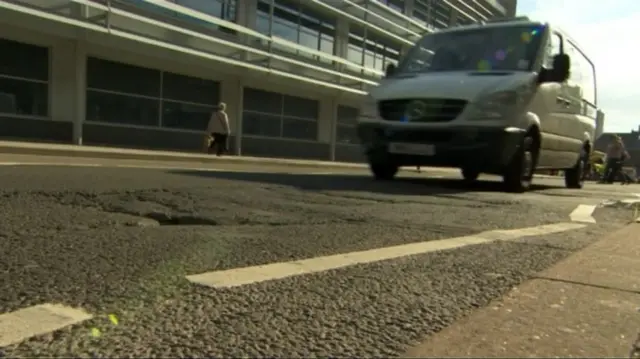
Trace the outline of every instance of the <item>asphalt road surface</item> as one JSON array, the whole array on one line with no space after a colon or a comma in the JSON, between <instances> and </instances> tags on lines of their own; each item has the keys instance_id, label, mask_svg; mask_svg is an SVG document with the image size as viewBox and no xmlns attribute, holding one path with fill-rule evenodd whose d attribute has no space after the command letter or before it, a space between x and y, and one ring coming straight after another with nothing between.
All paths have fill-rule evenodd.
<instances>
[{"instance_id":1,"label":"asphalt road surface","mask_svg":"<svg viewBox=\"0 0 640 359\"><path fill-rule=\"evenodd\" d=\"M60 356L77 357L207 357L398 356L420 341L495 298L554 263L631 221L634 212L623 204L610 204L593 212L597 223L557 233L467 246L228 288L213 288L191 283L186 275L472 235L486 231L516 229L571 221L568 216L579 204L596 205L604 201L640 198L640 186L590 184L583 190L567 190L560 179L536 179L534 191L523 194L502 194L498 180L489 178L470 186L462 183L457 173L425 169L419 174L409 168L394 182L374 182L363 169L304 169L276 166L214 165L2 156L0 162L98 163L102 166L24 165L2 165L0 173L0 315L43 303L59 304L88 311L94 318L1 348L2 354L11 357ZM107 318L111 313L118 318L117 324Z\"/></svg>"}]
</instances>

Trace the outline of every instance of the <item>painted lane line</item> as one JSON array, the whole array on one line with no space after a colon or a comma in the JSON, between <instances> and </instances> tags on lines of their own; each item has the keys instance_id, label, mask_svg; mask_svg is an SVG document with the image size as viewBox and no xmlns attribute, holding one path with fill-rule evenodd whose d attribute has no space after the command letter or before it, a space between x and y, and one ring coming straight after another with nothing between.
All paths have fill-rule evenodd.
<instances>
[{"instance_id":1,"label":"painted lane line","mask_svg":"<svg viewBox=\"0 0 640 359\"><path fill-rule=\"evenodd\" d=\"M32 337L45 334L91 319L93 316L82 310L55 304L41 304L0 315L0 347L16 344Z\"/></svg>"},{"instance_id":2,"label":"painted lane line","mask_svg":"<svg viewBox=\"0 0 640 359\"><path fill-rule=\"evenodd\" d=\"M571 221L575 222L588 223L596 223L596 220L592 216L593 213L597 206L595 205L586 205L582 204L577 207L571 212L570 217Z\"/></svg>"},{"instance_id":3,"label":"painted lane line","mask_svg":"<svg viewBox=\"0 0 640 359\"><path fill-rule=\"evenodd\" d=\"M559 223L512 230L500 230L483 232L475 235L438 240L420 242L408 244L313 258L287 262L283 262L190 275L185 278L193 283L215 288L225 288L234 287L307 274L322 272L360 264L370 263L439 251L459 248L471 245L481 244L499 241L512 241L523 237L544 235L582 228L587 225L575 223Z\"/></svg>"}]
</instances>

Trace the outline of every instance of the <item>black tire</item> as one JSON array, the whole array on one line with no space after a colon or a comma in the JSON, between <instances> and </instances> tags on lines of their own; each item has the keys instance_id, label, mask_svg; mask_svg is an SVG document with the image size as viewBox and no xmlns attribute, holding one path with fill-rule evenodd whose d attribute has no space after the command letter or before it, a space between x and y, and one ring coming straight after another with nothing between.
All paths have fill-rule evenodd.
<instances>
[{"instance_id":1,"label":"black tire","mask_svg":"<svg viewBox=\"0 0 640 359\"><path fill-rule=\"evenodd\" d=\"M384 180L388 181L393 179L397 173L399 169L398 165L392 162L388 161L384 162L381 161L377 162L372 162L369 164L371 172L376 180Z\"/></svg>"},{"instance_id":2,"label":"black tire","mask_svg":"<svg viewBox=\"0 0 640 359\"><path fill-rule=\"evenodd\" d=\"M504 188L507 192L520 193L524 192L530 189L535 167L535 156L534 141L532 137L528 135L523 139L522 144L511 160L504 172L503 179Z\"/></svg>"},{"instance_id":3,"label":"black tire","mask_svg":"<svg viewBox=\"0 0 640 359\"><path fill-rule=\"evenodd\" d=\"M466 182L473 182L477 180L480 174L480 172L476 170L468 168L462 168L461 171L463 178Z\"/></svg>"},{"instance_id":4,"label":"black tire","mask_svg":"<svg viewBox=\"0 0 640 359\"><path fill-rule=\"evenodd\" d=\"M585 155L582 153L576 164L570 169L564 171L565 180L565 184L567 188L575 189L579 189L583 188L584 183L585 171Z\"/></svg>"}]
</instances>

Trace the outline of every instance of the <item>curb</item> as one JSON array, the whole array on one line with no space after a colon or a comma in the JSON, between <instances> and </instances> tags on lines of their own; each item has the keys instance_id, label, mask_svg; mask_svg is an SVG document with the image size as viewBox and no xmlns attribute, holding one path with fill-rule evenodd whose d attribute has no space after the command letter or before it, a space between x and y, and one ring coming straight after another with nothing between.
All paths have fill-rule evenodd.
<instances>
[{"instance_id":1,"label":"curb","mask_svg":"<svg viewBox=\"0 0 640 359\"><path fill-rule=\"evenodd\" d=\"M0 154L28 155L58 157L96 158L105 159L140 160L153 161L176 162L195 162L211 164L217 163L232 164L252 164L264 166L276 166L289 165L298 167L321 168L362 169L367 168L365 164L334 162L318 162L303 160L234 156L218 157L188 153L142 150L132 150L116 148L102 148L78 146L75 148L56 148L57 145L52 145L48 148L41 146L20 146L0 145Z\"/></svg>"},{"instance_id":2,"label":"curb","mask_svg":"<svg viewBox=\"0 0 640 359\"><path fill-rule=\"evenodd\" d=\"M229 164L246 164L264 166L293 166L307 168L361 169L368 169L368 165L356 163L287 159L283 158L251 157L230 155L223 157L218 157L195 153L132 149L113 147L84 146L78 145L33 143L0 141L0 154L30 155L39 156L88 158L134 160L151 161L203 163L212 164L216 163ZM458 171L454 168L424 167L432 170L445 172ZM557 178L549 175L535 174L534 176L540 178Z\"/></svg>"}]
</instances>

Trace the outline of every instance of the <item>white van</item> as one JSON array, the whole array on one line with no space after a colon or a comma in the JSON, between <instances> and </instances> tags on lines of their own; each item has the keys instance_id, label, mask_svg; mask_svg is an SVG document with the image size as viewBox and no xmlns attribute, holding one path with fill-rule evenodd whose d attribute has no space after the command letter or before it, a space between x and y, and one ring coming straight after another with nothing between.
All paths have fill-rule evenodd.
<instances>
[{"instance_id":1,"label":"white van","mask_svg":"<svg viewBox=\"0 0 640 359\"><path fill-rule=\"evenodd\" d=\"M517 18L506 21L499 21L452 28L424 35L396 66L389 65L386 77L379 86L371 90L361 110L358 122L358 134L368 159L371 170L377 179L393 179L400 166L435 166L460 168L465 180L474 181L481 172L502 175L507 191L520 192L529 189L535 169L555 169L564 171L566 187L581 189L594 138L596 111L596 82L594 65L571 38L549 24Z\"/></svg>"}]
</instances>

